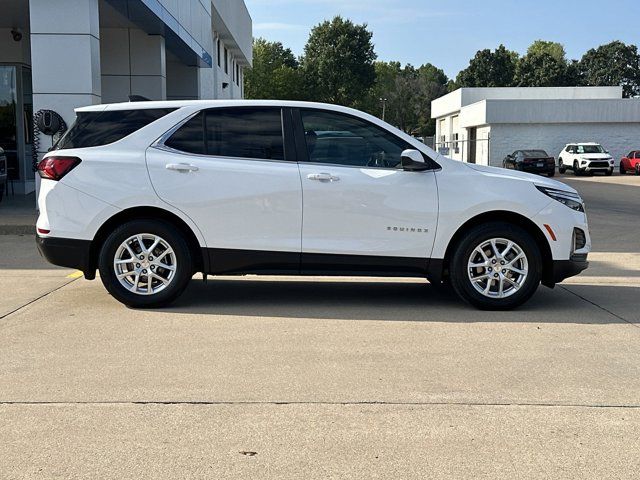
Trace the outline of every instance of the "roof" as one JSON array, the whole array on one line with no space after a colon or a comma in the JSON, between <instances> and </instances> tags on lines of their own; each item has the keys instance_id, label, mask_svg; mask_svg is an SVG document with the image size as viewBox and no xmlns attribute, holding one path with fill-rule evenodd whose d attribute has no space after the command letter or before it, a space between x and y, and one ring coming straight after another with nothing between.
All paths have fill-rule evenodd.
<instances>
[{"instance_id":1,"label":"roof","mask_svg":"<svg viewBox=\"0 0 640 480\"><path fill-rule=\"evenodd\" d=\"M312 102L273 100L173 100L169 101L156 101L126 102L86 106L75 109L76 112L91 112L109 110L109 111L143 109L176 108L188 107L203 108L228 107L251 106L265 106L299 108L323 108L342 111L354 111L353 109L336 105Z\"/></svg>"},{"instance_id":2,"label":"roof","mask_svg":"<svg viewBox=\"0 0 640 480\"><path fill-rule=\"evenodd\" d=\"M613 100L622 99L623 87L617 86L609 87L498 87L476 88L462 88L441 97L432 102L432 118L436 118L454 113L468 106L484 100L536 100L540 101L549 100Z\"/></svg>"}]
</instances>

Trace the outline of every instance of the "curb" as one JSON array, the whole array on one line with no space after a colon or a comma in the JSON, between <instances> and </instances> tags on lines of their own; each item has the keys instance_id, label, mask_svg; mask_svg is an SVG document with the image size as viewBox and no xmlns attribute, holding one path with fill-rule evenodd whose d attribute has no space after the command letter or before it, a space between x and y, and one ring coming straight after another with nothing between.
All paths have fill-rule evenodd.
<instances>
[{"instance_id":1,"label":"curb","mask_svg":"<svg viewBox=\"0 0 640 480\"><path fill-rule=\"evenodd\" d=\"M0 235L35 235L36 230L34 225L0 225Z\"/></svg>"}]
</instances>

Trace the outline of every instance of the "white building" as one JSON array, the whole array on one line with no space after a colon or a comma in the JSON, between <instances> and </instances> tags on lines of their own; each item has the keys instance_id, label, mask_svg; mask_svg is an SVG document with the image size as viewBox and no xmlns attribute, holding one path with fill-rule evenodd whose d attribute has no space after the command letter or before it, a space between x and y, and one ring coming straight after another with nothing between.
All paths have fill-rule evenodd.
<instances>
[{"instance_id":1,"label":"white building","mask_svg":"<svg viewBox=\"0 0 640 480\"><path fill-rule=\"evenodd\" d=\"M6 152L16 194L34 191L34 175L32 169L33 132L31 127L33 112L50 109L61 115L68 126L74 119L74 108L85 105L124 101L132 94L155 100L189 99L239 98L243 96L243 71L252 63L252 21L243 0L0 0L0 145ZM52 143L49 136L39 135L38 155L42 155Z\"/></svg>"},{"instance_id":2,"label":"white building","mask_svg":"<svg viewBox=\"0 0 640 480\"><path fill-rule=\"evenodd\" d=\"M519 149L543 149L555 157L568 142L600 142L617 160L633 149L640 149L640 99L622 99L622 87L582 87L528 88L514 87L510 88L461 88L432 102L432 118L436 119L436 149L454 159L486 165L501 166L505 156Z\"/></svg>"}]
</instances>

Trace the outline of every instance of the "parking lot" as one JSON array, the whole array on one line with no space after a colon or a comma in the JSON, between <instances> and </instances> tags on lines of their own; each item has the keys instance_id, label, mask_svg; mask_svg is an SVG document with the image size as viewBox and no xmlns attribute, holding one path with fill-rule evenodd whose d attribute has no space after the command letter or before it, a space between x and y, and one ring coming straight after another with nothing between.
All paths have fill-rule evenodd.
<instances>
[{"instance_id":1,"label":"parking lot","mask_svg":"<svg viewBox=\"0 0 640 480\"><path fill-rule=\"evenodd\" d=\"M610 177L557 177L578 189L586 201L593 243L590 269L552 290L542 287L528 304L514 312L481 312L464 305L452 294L415 279L362 279L238 277L210 279L206 285L196 276L184 296L171 308L155 311L130 311L109 297L99 281L87 282L75 272L50 266L38 256L32 236L0 235L0 478L421 478L638 478L640 442L640 176Z\"/></svg>"}]
</instances>

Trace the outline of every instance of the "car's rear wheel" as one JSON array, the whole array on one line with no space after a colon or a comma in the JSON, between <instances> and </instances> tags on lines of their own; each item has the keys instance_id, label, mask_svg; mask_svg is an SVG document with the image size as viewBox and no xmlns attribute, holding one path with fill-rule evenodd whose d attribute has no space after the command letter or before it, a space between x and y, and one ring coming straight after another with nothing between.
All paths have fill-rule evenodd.
<instances>
[{"instance_id":1,"label":"car's rear wheel","mask_svg":"<svg viewBox=\"0 0 640 480\"><path fill-rule=\"evenodd\" d=\"M561 159L559 159L558 167L558 171L560 174L564 174L566 172L566 168L563 163L563 160Z\"/></svg>"},{"instance_id":2,"label":"car's rear wheel","mask_svg":"<svg viewBox=\"0 0 640 480\"><path fill-rule=\"evenodd\" d=\"M464 300L478 308L488 310L508 310L516 307L527 301L536 291L540 283L542 272L542 263L540 251L535 241L527 231L518 226L507 223L497 222L477 226L467 233L457 246L451 260L450 273L452 286L458 295Z\"/></svg>"},{"instance_id":3,"label":"car's rear wheel","mask_svg":"<svg viewBox=\"0 0 640 480\"><path fill-rule=\"evenodd\" d=\"M191 252L182 234L172 224L163 221L146 219L131 221L122 225L108 236L101 249L99 259L99 269L102 282L111 295L125 305L135 308L149 308L165 306L175 300L184 290L193 274L193 264Z\"/></svg>"},{"instance_id":4,"label":"car's rear wheel","mask_svg":"<svg viewBox=\"0 0 640 480\"><path fill-rule=\"evenodd\" d=\"M553 169L548 171L548 176L550 177L554 177L555 175L555 168Z\"/></svg>"}]
</instances>

